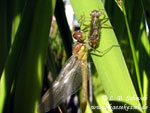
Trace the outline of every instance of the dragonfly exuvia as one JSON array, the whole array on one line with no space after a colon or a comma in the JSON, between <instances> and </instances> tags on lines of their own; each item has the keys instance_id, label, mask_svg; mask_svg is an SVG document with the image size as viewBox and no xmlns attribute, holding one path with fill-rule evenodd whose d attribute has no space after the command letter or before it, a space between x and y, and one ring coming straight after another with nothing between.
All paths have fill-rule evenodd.
<instances>
[{"instance_id":1,"label":"dragonfly exuvia","mask_svg":"<svg viewBox=\"0 0 150 113\"><path fill-rule=\"evenodd\" d=\"M85 15L82 15L80 19L79 20L80 24L81 22L81 27L82 25L86 26L81 30L85 32L87 31L89 32L88 35L88 42L91 47L95 49L98 48L100 42L101 34L101 28L112 28L112 27L106 24L105 24L108 20L109 19L105 17L107 16L103 13L105 12L101 12L97 10L94 10L90 12L90 20L89 20L85 18L89 18L89 17L85 17ZM86 22L88 21L91 22L87 25L83 23ZM90 30L87 30L88 29Z\"/></svg>"}]
</instances>

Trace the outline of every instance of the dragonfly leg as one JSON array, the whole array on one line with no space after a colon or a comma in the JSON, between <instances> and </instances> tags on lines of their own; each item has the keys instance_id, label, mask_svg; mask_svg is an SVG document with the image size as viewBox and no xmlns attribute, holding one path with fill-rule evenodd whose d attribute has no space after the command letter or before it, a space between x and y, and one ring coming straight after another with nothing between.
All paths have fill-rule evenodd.
<instances>
[{"instance_id":1,"label":"dragonfly leg","mask_svg":"<svg viewBox=\"0 0 150 113\"><path fill-rule=\"evenodd\" d=\"M105 24L109 19L110 18L106 18L105 16L101 19L100 19L102 27L101 25L101 28L107 28L110 29L108 28L113 29L113 27L107 24Z\"/></svg>"},{"instance_id":2,"label":"dragonfly leg","mask_svg":"<svg viewBox=\"0 0 150 113\"><path fill-rule=\"evenodd\" d=\"M100 19L102 25L103 24L105 23L110 19L105 17L102 19Z\"/></svg>"},{"instance_id":3,"label":"dragonfly leg","mask_svg":"<svg viewBox=\"0 0 150 113\"><path fill-rule=\"evenodd\" d=\"M113 47L121 47L118 45L113 45L103 51L100 51L93 48L89 46L91 49L101 54L100 56L102 56L109 52Z\"/></svg>"},{"instance_id":4,"label":"dragonfly leg","mask_svg":"<svg viewBox=\"0 0 150 113\"><path fill-rule=\"evenodd\" d=\"M104 24L110 19L108 18L103 18L105 19L101 19L105 21L101 21L101 26L102 24L101 28L108 28L113 29L113 27L107 24Z\"/></svg>"},{"instance_id":5,"label":"dragonfly leg","mask_svg":"<svg viewBox=\"0 0 150 113\"><path fill-rule=\"evenodd\" d=\"M87 32L89 27L91 26L87 25L82 29L82 31Z\"/></svg>"},{"instance_id":6,"label":"dragonfly leg","mask_svg":"<svg viewBox=\"0 0 150 113\"><path fill-rule=\"evenodd\" d=\"M81 16L78 22L79 22L80 26L80 28L83 26L85 26L85 28L81 30L84 31L90 27L90 24L85 24L85 22L90 22L91 20L90 21L91 17L85 17L85 14L81 15Z\"/></svg>"},{"instance_id":7,"label":"dragonfly leg","mask_svg":"<svg viewBox=\"0 0 150 113\"><path fill-rule=\"evenodd\" d=\"M102 28L111 29L115 28L106 24L103 25L106 25L101 27Z\"/></svg>"},{"instance_id":8,"label":"dragonfly leg","mask_svg":"<svg viewBox=\"0 0 150 113\"><path fill-rule=\"evenodd\" d=\"M80 22L90 21L91 17L87 17L86 18L85 13L83 13L80 18L79 21ZM85 19L90 19L88 20Z\"/></svg>"}]
</instances>

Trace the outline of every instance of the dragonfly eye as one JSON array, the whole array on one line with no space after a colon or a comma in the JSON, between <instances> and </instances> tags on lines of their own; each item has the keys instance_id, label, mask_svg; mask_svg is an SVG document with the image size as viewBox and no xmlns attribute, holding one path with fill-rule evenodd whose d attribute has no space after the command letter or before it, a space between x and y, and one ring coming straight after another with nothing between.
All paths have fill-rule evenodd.
<instances>
[{"instance_id":1,"label":"dragonfly eye","mask_svg":"<svg viewBox=\"0 0 150 113\"><path fill-rule=\"evenodd\" d=\"M73 34L73 38L80 42L80 41L84 41L85 39L85 35L82 31L78 30L79 31L75 31Z\"/></svg>"}]
</instances>

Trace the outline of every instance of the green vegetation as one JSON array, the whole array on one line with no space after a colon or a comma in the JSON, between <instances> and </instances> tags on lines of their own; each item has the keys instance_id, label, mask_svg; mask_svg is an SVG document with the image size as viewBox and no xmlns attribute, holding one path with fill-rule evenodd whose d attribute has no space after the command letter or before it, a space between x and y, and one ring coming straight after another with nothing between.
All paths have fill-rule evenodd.
<instances>
[{"instance_id":1,"label":"green vegetation","mask_svg":"<svg viewBox=\"0 0 150 113\"><path fill-rule=\"evenodd\" d=\"M56 78L66 60L71 56L72 50L72 36L65 15L64 5L62 0L48 0L44 1L40 0L21 0L23 1L15 0L11 1L5 0L1 0L0 5L0 65L0 113L8 113L12 112L17 113L36 113L38 102L41 99L42 85L44 89L46 83L44 78L49 78L53 80ZM100 45L98 48L99 51L103 51L113 45L118 45L121 47L114 47L108 52L102 56L95 51L90 52L91 60L93 95L93 106L102 106L108 107L105 109L91 109L90 103L88 101L86 112L101 113L115 112L120 113L124 112L126 110L115 110L114 106L122 106L139 107L134 110L129 109L126 113L149 113L150 109L146 109L145 107L150 105L149 99L150 95L150 85L149 81L150 77L150 43L149 39L150 21L149 14L150 16L150 3L145 0L130 0L126 1L116 0L104 0L103 3L99 0L71 0L71 4L75 13L77 20L84 14L86 19L90 20L90 12L95 9L104 12L109 19L106 24L113 27L113 29L102 28L101 35ZM57 23L51 24L53 15L55 15ZM138 101L137 97L146 98ZM48 82L48 86L49 88L52 82ZM65 113L66 109L63 105L64 113ZM49 35L50 30L53 32ZM88 24L88 20L84 23ZM81 29L83 29L82 25Z\"/></svg>"}]
</instances>

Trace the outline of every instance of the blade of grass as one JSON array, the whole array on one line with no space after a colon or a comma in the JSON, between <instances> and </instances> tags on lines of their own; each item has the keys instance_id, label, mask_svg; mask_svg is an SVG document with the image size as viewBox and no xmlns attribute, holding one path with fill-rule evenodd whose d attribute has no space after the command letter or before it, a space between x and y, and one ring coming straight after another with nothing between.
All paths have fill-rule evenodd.
<instances>
[{"instance_id":1,"label":"blade of grass","mask_svg":"<svg viewBox=\"0 0 150 113\"><path fill-rule=\"evenodd\" d=\"M0 83L0 106L1 104L0 109L0 113L2 113L5 105L7 102L10 95L10 91L12 86L12 83L14 79L15 73L17 70L16 66L18 65L18 60L21 54L21 52L27 36L28 36L28 31L30 27L30 23L32 19L33 11L30 10L34 7L34 6L31 1L31 3L29 5L27 2L26 6L28 7L28 10L25 11L23 17L22 22L19 27L20 27L20 28L23 32L19 31L21 30L18 31L14 42L11 49L5 65L2 75Z\"/></svg>"},{"instance_id":2,"label":"blade of grass","mask_svg":"<svg viewBox=\"0 0 150 113\"><path fill-rule=\"evenodd\" d=\"M140 37L138 41L137 47L138 51L137 49L136 54L138 59L140 70L140 75L142 76L141 78L142 80L143 96L145 99L143 101L143 107L146 106L148 106L148 109L144 109L144 113L148 112L146 113L148 113L149 107L149 100L150 94L148 89L149 85L148 82L149 84L148 80L150 77L149 78L150 73L149 75L150 72L149 69L150 61L149 63L150 53L150 47L149 40L147 36L145 22L145 18L143 18L143 21L141 23L140 31L139 35L140 33L139 37Z\"/></svg>"},{"instance_id":3,"label":"blade of grass","mask_svg":"<svg viewBox=\"0 0 150 113\"><path fill-rule=\"evenodd\" d=\"M124 4L122 5L123 9L123 13L125 18L125 21L127 29L129 40L130 44L133 57L133 59L135 67L136 74L138 82L140 94L141 97L143 97L143 94L142 89L140 76L138 63L136 55L135 50L134 44L132 38L133 40L131 33L129 25L127 18L126 11Z\"/></svg>"},{"instance_id":4,"label":"blade of grass","mask_svg":"<svg viewBox=\"0 0 150 113\"><path fill-rule=\"evenodd\" d=\"M45 61L45 58L48 40L49 31L51 20L52 15L54 11L52 7L54 7L55 1L53 3L51 0L42 2L41 0L37 1L31 0L33 1L27 1L22 17L20 25L17 31L17 33L12 47L7 60L0 83L0 113L2 113L4 109L9 109L5 105L10 102L10 100L14 100L12 102L11 108L15 111L13 112L20 112L31 113L36 112L36 106L37 102L40 97L40 91L42 84L42 78ZM10 99L9 102L7 101L11 95L13 99ZM14 84L12 85L13 80ZM13 93L13 95L12 96L11 93ZM36 9L35 7L36 4ZM12 90L13 92L10 91Z\"/></svg>"},{"instance_id":5,"label":"blade of grass","mask_svg":"<svg viewBox=\"0 0 150 113\"><path fill-rule=\"evenodd\" d=\"M128 104L134 106L140 106L140 104L138 100L127 100L127 97L131 97L135 96L137 97L136 93L131 80L125 63L121 52L119 48L120 47L116 47L111 50L106 54L104 56L100 57L93 55L92 56L96 69L98 73L101 78L104 89L108 97L108 98L112 96L114 101L118 101L118 96L121 96L122 98L120 101ZM86 17L89 17L89 14L92 10L97 9L103 9L102 3L100 1L96 0L91 1L89 0L77 0L75 1L71 0L72 5L74 9L77 19L79 19L81 15L85 14ZM102 51L108 48L113 45L118 45L116 38L112 29L102 29L102 33L101 38L102 36L101 43L101 44L98 50ZM107 22L108 25L111 25L109 24L111 23ZM139 110L142 111L140 107L139 108Z\"/></svg>"},{"instance_id":6,"label":"blade of grass","mask_svg":"<svg viewBox=\"0 0 150 113\"><path fill-rule=\"evenodd\" d=\"M149 73L150 72L146 69L149 64L148 62L149 50L148 37L146 35L146 26L147 28L145 21L146 21L145 16L143 5L141 0L137 0L139 1L132 1L133 4L131 6L131 2L127 1L125 2L126 6L126 12L128 19L128 23L130 23L130 28L132 35L134 45L135 43L136 51L136 55L139 68L140 74L140 79L144 81L141 82L144 83L143 86L143 92L145 91L148 93L143 95L145 99L144 98L144 106L148 106L147 105L145 101L149 101L148 100L146 97L149 95L148 92L146 91L148 86L145 85L146 82L144 78L143 77L147 78L148 77ZM135 87L138 94L139 96L139 89L138 84L136 80L137 80L136 73L134 71L130 71L130 73L133 75L131 76ZM111 14L117 13L113 10L113 11ZM126 62L128 58L129 59L129 54L127 58L126 60ZM109 7L113 7L114 6L110 6L108 3ZM121 9L120 12L122 11L123 13L123 9ZM126 32L127 36L128 38L128 34ZM132 53L130 52L128 52L128 54ZM132 56L130 59L133 59ZM127 9L131 9L130 11ZM125 38L125 34L124 32L124 36ZM146 112L145 108L144 111L145 112ZM128 13L129 11L130 13L130 14ZM117 30L115 29L114 29L115 31ZM128 51L130 50L128 49L127 49ZM124 50L123 52L125 53ZM130 67L129 65L128 68ZM113 16L112 18L114 18ZM117 24L116 22L115 24ZM147 77L145 77L146 75Z\"/></svg>"},{"instance_id":7,"label":"blade of grass","mask_svg":"<svg viewBox=\"0 0 150 113\"><path fill-rule=\"evenodd\" d=\"M30 113L37 112L37 106L40 95L42 84L44 71L44 67L46 59L46 55L48 47L48 39L49 35L50 27L51 22L53 13L54 13L55 1L48 0L46 1L39 0L36 2L34 2L36 6L35 6L32 24L32 26L30 30L30 33L29 38L26 43L21 61L19 67L18 66L17 76L15 80L15 84L14 93L15 91L13 106L14 104L14 111L15 113L21 111L25 113ZM21 99L21 103L20 105L20 101Z\"/></svg>"}]
</instances>

